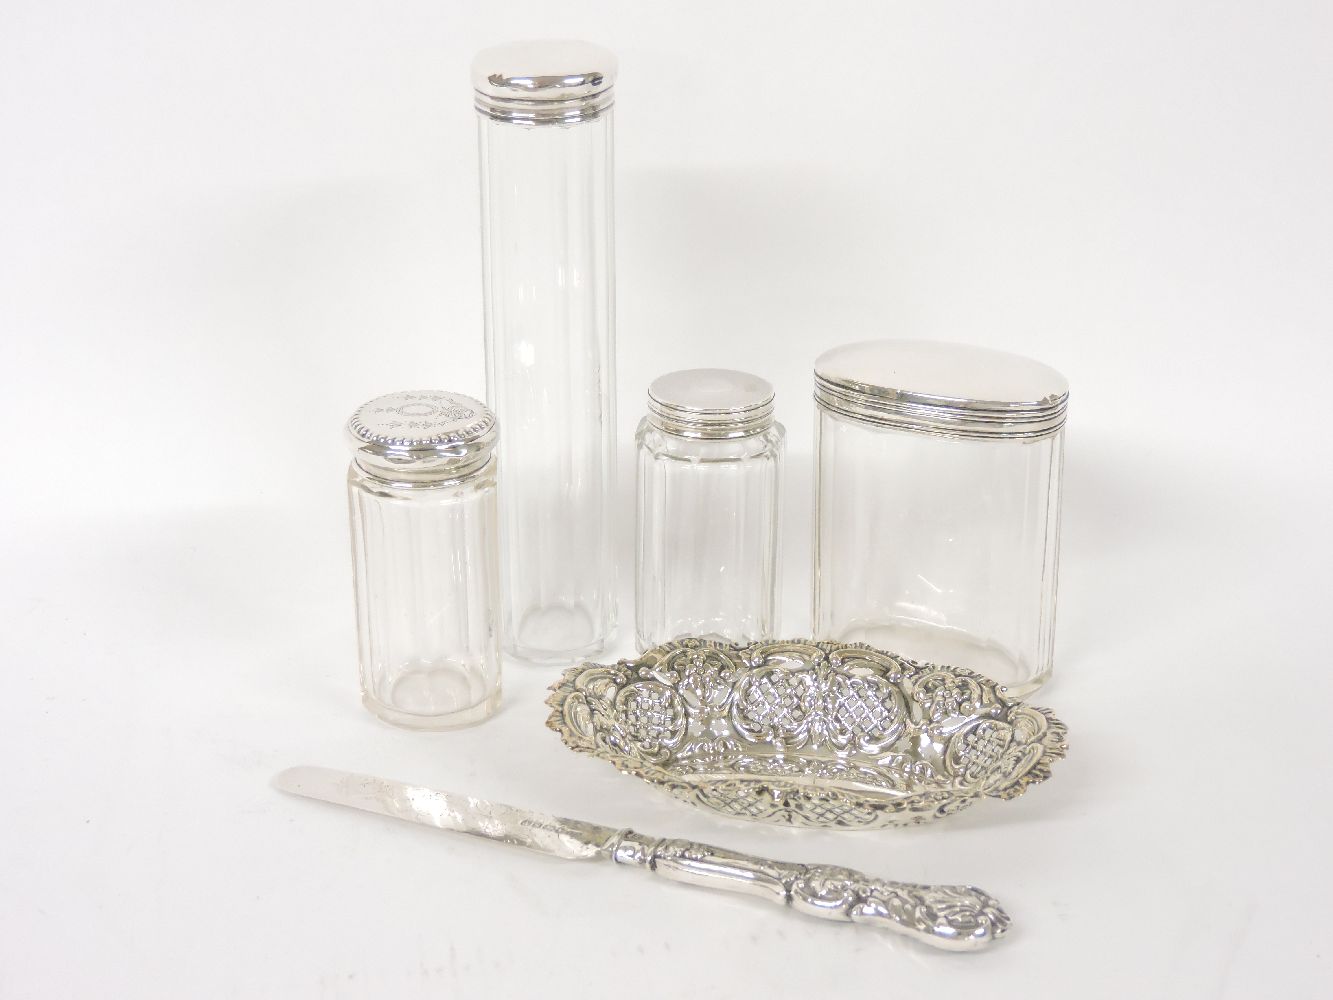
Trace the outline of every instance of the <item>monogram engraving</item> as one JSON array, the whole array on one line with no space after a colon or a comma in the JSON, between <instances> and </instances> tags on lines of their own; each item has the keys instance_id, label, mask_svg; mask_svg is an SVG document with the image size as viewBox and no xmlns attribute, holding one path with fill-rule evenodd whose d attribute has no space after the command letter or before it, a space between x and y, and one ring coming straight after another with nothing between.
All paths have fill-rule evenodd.
<instances>
[{"instance_id":1,"label":"monogram engraving","mask_svg":"<svg viewBox=\"0 0 1333 1000\"><path fill-rule=\"evenodd\" d=\"M451 446L469 442L494 431L494 418L484 407L468 398L442 392L404 392L378 398L365 405L353 418L349 426L353 434L362 440L402 448Z\"/></svg>"}]
</instances>

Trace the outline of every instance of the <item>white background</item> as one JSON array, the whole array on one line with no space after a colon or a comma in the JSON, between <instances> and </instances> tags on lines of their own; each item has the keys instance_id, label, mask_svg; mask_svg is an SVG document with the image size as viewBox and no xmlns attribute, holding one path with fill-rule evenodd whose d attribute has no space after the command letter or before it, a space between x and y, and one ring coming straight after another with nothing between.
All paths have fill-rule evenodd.
<instances>
[{"instance_id":1,"label":"white background","mask_svg":"<svg viewBox=\"0 0 1333 1000\"><path fill-rule=\"evenodd\" d=\"M1328 390L1333 329L1333 12L1319 3L676 4L289 2L76 4L9 0L0 10L0 402L5 417L0 528L0 996L587 997L914 995L1245 997L1318 994L1329 967L1330 467ZM867 834L802 833L714 820L564 748L543 725L549 671L507 663L504 710L474 731L434 736L398 732L375 721L357 701L340 425L362 399L402 387L484 392L475 139L467 67L476 48L515 38L568 36L602 42L621 56L617 111L620 424L624 460L650 378L675 367L740 366L772 379L790 436L785 632L807 630L812 358L841 341L893 335L964 340L1031 355L1064 371L1072 385L1056 679L1035 697L1070 723L1071 754L1045 786L925 829ZM869 930L805 920L759 903L667 885L624 870L561 862L280 796L266 785L271 772L302 761L378 773L616 825L912 880L977 882L1002 899L1016 920L1011 936L985 955L947 956Z\"/></svg>"}]
</instances>

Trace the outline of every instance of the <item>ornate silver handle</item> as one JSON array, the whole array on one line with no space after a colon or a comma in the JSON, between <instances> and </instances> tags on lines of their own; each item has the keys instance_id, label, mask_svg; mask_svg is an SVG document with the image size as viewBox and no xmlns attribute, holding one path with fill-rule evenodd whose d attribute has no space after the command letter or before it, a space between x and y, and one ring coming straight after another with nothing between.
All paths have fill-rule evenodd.
<instances>
[{"instance_id":1,"label":"ornate silver handle","mask_svg":"<svg viewBox=\"0 0 1333 1000\"><path fill-rule=\"evenodd\" d=\"M622 829L608 847L614 862L644 868L674 881L758 896L815 917L881 927L910 936L934 947L958 951L983 948L1006 932L1011 920L993 897L975 887L964 885L930 885L879 880L850 869L834 866L783 863L690 841L653 838Z\"/></svg>"}]
</instances>

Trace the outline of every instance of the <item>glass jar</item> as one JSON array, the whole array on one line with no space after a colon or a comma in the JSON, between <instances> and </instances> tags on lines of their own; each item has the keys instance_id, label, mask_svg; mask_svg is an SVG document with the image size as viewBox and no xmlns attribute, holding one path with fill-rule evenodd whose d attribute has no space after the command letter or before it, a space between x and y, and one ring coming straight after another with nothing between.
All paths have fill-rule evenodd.
<instances>
[{"instance_id":1,"label":"glass jar","mask_svg":"<svg viewBox=\"0 0 1333 1000\"><path fill-rule=\"evenodd\" d=\"M780 566L780 493L785 431L773 418L774 388L762 378L736 371L703 369L671 373L654 380L649 390L649 412L638 427L636 587L636 640L640 651L670 639L689 636L743 643L776 637L778 613L777 588Z\"/></svg>"},{"instance_id":2,"label":"glass jar","mask_svg":"<svg viewBox=\"0 0 1333 1000\"><path fill-rule=\"evenodd\" d=\"M500 701L499 579L494 446L498 432L493 414L479 401L453 392L422 391L388 394L364 404L350 418L346 433L353 452L348 484L363 703L386 722L414 729L437 730L469 725L491 716Z\"/></svg>"},{"instance_id":3,"label":"glass jar","mask_svg":"<svg viewBox=\"0 0 1333 1000\"><path fill-rule=\"evenodd\" d=\"M884 340L846 345L823 354L814 365L817 408L813 623L818 638L863 642L915 659L970 667L999 681L1019 698L1037 688L1051 673L1056 606L1063 437L1069 386L1063 376L1045 365L1011 354L950 343Z\"/></svg>"},{"instance_id":4,"label":"glass jar","mask_svg":"<svg viewBox=\"0 0 1333 1000\"><path fill-rule=\"evenodd\" d=\"M616 58L601 48L576 41L510 44L480 52L473 66L473 82L479 122L484 294L488 397L506 434L499 458L504 486L500 502L506 649L529 661L566 663L600 653L614 633L616 614L616 562L613 549L616 464L615 415L612 105Z\"/></svg>"}]
</instances>

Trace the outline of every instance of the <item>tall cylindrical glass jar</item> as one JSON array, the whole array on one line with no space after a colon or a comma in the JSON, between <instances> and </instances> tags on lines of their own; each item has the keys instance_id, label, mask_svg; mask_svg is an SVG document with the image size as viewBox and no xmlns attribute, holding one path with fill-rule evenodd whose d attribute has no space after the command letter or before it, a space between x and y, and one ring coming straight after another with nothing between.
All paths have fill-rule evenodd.
<instances>
[{"instance_id":1,"label":"tall cylindrical glass jar","mask_svg":"<svg viewBox=\"0 0 1333 1000\"><path fill-rule=\"evenodd\" d=\"M495 712L500 700L499 577L494 446L497 434L494 416L479 401L459 394L423 391L389 394L366 403L348 420L347 435L353 454L348 483L363 702L374 714L393 724L416 729L449 729L478 722Z\"/></svg>"},{"instance_id":2,"label":"tall cylindrical glass jar","mask_svg":"<svg viewBox=\"0 0 1333 1000\"><path fill-rule=\"evenodd\" d=\"M488 398L506 432L501 450L501 526L506 648L521 658L539 662L566 662L600 652L613 634L616 616L613 501L615 488L615 408L612 102L616 60L602 48L574 41L509 44L478 54L472 76L479 127Z\"/></svg>"},{"instance_id":3,"label":"tall cylindrical glass jar","mask_svg":"<svg viewBox=\"0 0 1333 1000\"><path fill-rule=\"evenodd\" d=\"M704 369L671 373L655 380L649 390L649 412L638 428L636 588L636 640L640 651L670 639L689 636L744 643L773 638L777 631L780 564L780 492L785 431L773 418L773 387L762 378L736 371Z\"/></svg>"},{"instance_id":4,"label":"tall cylindrical glass jar","mask_svg":"<svg viewBox=\"0 0 1333 1000\"><path fill-rule=\"evenodd\" d=\"M814 630L819 638L866 642L911 658L970 667L1005 684L1020 698L1042 684L1052 670L1057 584L1063 439L1069 385L1057 371L1029 359L976 347L925 341L873 341L840 347L820 356L815 365L816 451Z\"/></svg>"}]
</instances>

